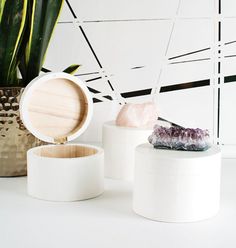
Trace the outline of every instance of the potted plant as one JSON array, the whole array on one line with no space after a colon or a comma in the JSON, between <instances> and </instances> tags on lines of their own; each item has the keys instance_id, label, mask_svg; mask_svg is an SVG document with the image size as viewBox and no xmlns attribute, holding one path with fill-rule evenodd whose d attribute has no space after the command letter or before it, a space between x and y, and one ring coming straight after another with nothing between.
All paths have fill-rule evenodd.
<instances>
[{"instance_id":1,"label":"potted plant","mask_svg":"<svg viewBox=\"0 0 236 248\"><path fill-rule=\"evenodd\" d=\"M38 140L30 133L25 128L20 118L19 111L19 103L22 92L25 86L41 72L47 48L63 4L63 0L0 0L0 176L17 176L26 174L26 151L30 148L41 144L42 142ZM65 70L65 72L71 73L77 69L79 65L72 65Z\"/></svg>"}]
</instances>

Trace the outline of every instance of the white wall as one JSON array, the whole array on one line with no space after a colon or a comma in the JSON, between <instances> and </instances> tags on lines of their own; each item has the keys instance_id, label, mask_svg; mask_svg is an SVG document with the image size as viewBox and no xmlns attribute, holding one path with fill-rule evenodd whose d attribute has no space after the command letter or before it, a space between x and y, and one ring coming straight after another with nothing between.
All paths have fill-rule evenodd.
<instances>
[{"instance_id":1,"label":"white wall","mask_svg":"<svg viewBox=\"0 0 236 248\"><path fill-rule=\"evenodd\" d=\"M236 78L228 77L236 74L236 0L98 0L69 0L65 4L48 51L45 67L54 71L59 71L74 63L78 63L82 65L77 74L87 83L93 94L95 111L93 120L89 128L81 139L89 141L101 141L101 124L107 120L114 119L121 105L127 102L139 102L151 100L157 101L161 117L187 127L209 128L213 142L231 146L233 154L236 143L236 133L233 129L236 125L235 109L236 103Z\"/></svg>"}]
</instances>

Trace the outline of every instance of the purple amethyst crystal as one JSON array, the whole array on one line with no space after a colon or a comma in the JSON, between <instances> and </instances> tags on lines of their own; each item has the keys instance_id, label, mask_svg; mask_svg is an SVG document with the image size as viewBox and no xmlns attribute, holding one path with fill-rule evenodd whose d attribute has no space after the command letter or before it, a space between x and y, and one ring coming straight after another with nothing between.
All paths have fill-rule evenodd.
<instances>
[{"instance_id":1,"label":"purple amethyst crystal","mask_svg":"<svg viewBox=\"0 0 236 248\"><path fill-rule=\"evenodd\" d=\"M161 148L177 150L194 151L203 151L208 149L209 147L209 131L207 130L203 130L198 128L194 129L192 128L172 127L168 128L157 125L156 126L155 124L153 133L149 136L148 140L150 144L151 144L156 148Z\"/></svg>"}]
</instances>

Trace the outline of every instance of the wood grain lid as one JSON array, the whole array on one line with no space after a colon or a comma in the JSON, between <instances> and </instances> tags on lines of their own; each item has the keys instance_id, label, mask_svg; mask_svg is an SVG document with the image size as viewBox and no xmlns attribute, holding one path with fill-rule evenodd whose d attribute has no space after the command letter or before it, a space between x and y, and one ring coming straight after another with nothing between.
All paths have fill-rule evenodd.
<instances>
[{"instance_id":1,"label":"wood grain lid","mask_svg":"<svg viewBox=\"0 0 236 248\"><path fill-rule=\"evenodd\" d=\"M35 136L41 140L51 143L64 143L80 136L87 128L91 120L93 109L93 104L91 96L86 86L83 81L76 77L66 73L48 73L36 78L28 84L23 93L20 103L20 112L22 121L28 130Z\"/></svg>"}]
</instances>

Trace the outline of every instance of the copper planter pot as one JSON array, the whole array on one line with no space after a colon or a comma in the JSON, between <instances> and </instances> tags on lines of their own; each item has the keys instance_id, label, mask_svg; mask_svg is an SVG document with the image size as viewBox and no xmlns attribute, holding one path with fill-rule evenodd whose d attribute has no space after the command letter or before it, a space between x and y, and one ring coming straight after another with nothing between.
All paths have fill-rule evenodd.
<instances>
[{"instance_id":1,"label":"copper planter pot","mask_svg":"<svg viewBox=\"0 0 236 248\"><path fill-rule=\"evenodd\" d=\"M0 176L4 177L15 176L23 176L27 174L26 159L26 151L31 148L37 146L42 145L43 142L34 137L24 126L20 118L19 109L19 102L24 88L16 87L11 87L9 88L5 87L1 88L0 86Z\"/></svg>"}]
</instances>

